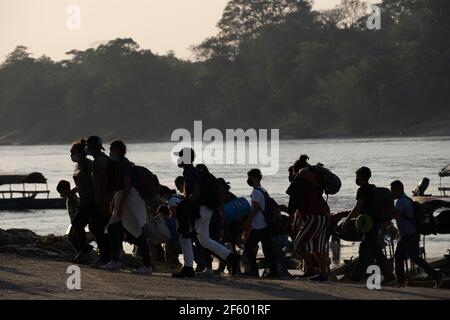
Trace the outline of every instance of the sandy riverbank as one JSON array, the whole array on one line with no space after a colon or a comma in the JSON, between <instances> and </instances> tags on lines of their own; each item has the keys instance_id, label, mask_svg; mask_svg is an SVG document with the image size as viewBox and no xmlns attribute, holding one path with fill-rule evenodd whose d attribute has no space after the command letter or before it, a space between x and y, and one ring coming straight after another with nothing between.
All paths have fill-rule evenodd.
<instances>
[{"instance_id":1,"label":"sandy riverbank","mask_svg":"<svg viewBox=\"0 0 450 320\"><path fill-rule=\"evenodd\" d=\"M168 273L156 273L151 277L136 276L127 271L123 271L119 273L110 273L86 267L81 267L81 290L67 290L66 282L69 275L65 272L70 263L49 260L20 257L13 255L0 255L0 299L260 299L264 300L271 299L396 299L404 300L419 299L450 299L450 290L442 289L437 290L426 288L402 288L386 287L381 290L369 290L362 285L331 283L313 283L304 281L286 280L263 280L243 278L217 277L212 279L198 278L188 280L172 279Z\"/></svg>"}]
</instances>

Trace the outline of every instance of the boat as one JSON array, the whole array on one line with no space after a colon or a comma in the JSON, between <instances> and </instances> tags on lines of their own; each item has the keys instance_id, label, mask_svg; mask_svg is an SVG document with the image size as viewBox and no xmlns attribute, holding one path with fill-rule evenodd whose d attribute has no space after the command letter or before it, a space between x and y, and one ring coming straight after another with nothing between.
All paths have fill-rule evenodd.
<instances>
[{"instance_id":1,"label":"boat","mask_svg":"<svg viewBox=\"0 0 450 320\"><path fill-rule=\"evenodd\" d=\"M438 188L440 195L425 194L426 191L431 181L427 177L423 178L416 188L413 192L413 199L420 203L428 203L433 201L436 202L442 201L450 204L450 187L441 185L444 178L450 177L450 164L441 169L439 173L440 181L439 188Z\"/></svg>"},{"instance_id":2,"label":"boat","mask_svg":"<svg viewBox=\"0 0 450 320\"><path fill-rule=\"evenodd\" d=\"M49 198L50 192L48 188L47 180L41 173L33 172L34 173L19 175L0 175L0 187L6 185L10 187L5 190L0 190L0 210L9 210L13 211L22 210L47 209L65 209L65 201L61 198ZM15 189L12 187L18 185L22 185L22 188ZM45 185L45 188L38 188L38 185ZM34 187L29 188L28 185L34 185Z\"/></svg>"}]
</instances>

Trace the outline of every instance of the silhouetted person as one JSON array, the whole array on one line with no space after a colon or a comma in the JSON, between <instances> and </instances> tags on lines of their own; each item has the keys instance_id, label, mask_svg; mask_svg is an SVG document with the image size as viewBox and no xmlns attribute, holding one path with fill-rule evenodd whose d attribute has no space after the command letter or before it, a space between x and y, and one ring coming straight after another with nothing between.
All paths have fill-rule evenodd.
<instances>
[{"instance_id":1,"label":"silhouetted person","mask_svg":"<svg viewBox=\"0 0 450 320\"><path fill-rule=\"evenodd\" d=\"M185 148L176 154L179 156L178 162L178 166L183 169L183 175L185 179L185 192L186 196L189 201L189 206L196 208L197 218L195 222L195 228L200 244L205 248L210 250L232 267L232 274L236 273L239 263L239 256L234 253L216 241L211 239L209 233L210 221L213 214L213 209L207 206L205 201L208 201L204 197L205 190L208 186L203 185L202 176L199 170L194 167L193 163L195 159L195 151L189 148ZM185 259L192 261L193 259L192 246L187 245L182 245L180 241ZM175 277L183 277L192 275L192 267L185 265L182 271L173 275Z\"/></svg>"},{"instance_id":2,"label":"silhouetted person","mask_svg":"<svg viewBox=\"0 0 450 320\"><path fill-rule=\"evenodd\" d=\"M89 254L92 248L87 242L86 236L84 228L80 229L79 225L80 213L80 201L74 192L71 191L71 187L69 182L65 180L60 180L56 188L59 194L63 197L66 202L66 208L68 212L71 223L71 226L68 237L69 240L72 244L76 251L76 255L73 261L76 262L88 262Z\"/></svg>"},{"instance_id":3,"label":"silhouetted person","mask_svg":"<svg viewBox=\"0 0 450 320\"><path fill-rule=\"evenodd\" d=\"M107 227L111 246L111 261L103 266L102 269L112 271L121 270L120 253L122 249L122 243L125 235L128 242L136 245L143 260L143 266L132 272L142 275L152 275L152 270L150 252L143 228L146 223L147 213L145 202L138 191L134 186L136 177L133 168L133 164L125 157L126 153L126 146L122 141L116 140L110 144L110 158L114 162L113 201L114 202L112 215Z\"/></svg>"},{"instance_id":4,"label":"silhouetted person","mask_svg":"<svg viewBox=\"0 0 450 320\"><path fill-rule=\"evenodd\" d=\"M382 224L382 221L373 216L372 210L373 206L373 194L375 186L369 183L371 176L371 170L366 167L361 167L356 172L356 183L359 187L356 197L357 203L345 221L343 227L345 229L352 218L354 218L362 214L366 214L372 217L373 225L370 230L363 234L363 238L360 244L359 251L359 258L356 269L357 271L355 277L349 280L361 281L361 276L365 273L371 257L375 258L380 267L381 272L384 277L383 283L391 282L395 279L388 261L382 249L382 239L380 239L380 232Z\"/></svg>"},{"instance_id":5,"label":"silhouetted person","mask_svg":"<svg viewBox=\"0 0 450 320\"><path fill-rule=\"evenodd\" d=\"M268 193L261 185L262 175L260 169L252 169L247 174L247 184L253 188L251 196L252 206L250 215L245 224L244 238L245 242L244 253L248 260L250 265L250 269L245 275L258 277L259 275L256 258L258 243L261 242L264 255L269 266L270 272L269 277L279 277L276 264L273 257L272 240L272 235L270 225L265 216L266 208L266 197L268 197Z\"/></svg>"},{"instance_id":6,"label":"silhouetted person","mask_svg":"<svg viewBox=\"0 0 450 320\"><path fill-rule=\"evenodd\" d=\"M94 158L92 172L92 178L94 199L96 210L91 219L90 224L90 231L94 234L102 260L104 264L110 261L111 256L110 251L110 245L108 237L105 232L105 228L108 223L111 216L110 207L112 200L113 192L112 161L103 151L102 140L96 136L92 136L87 139L86 146L86 153Z\"/></svg>"},{"instance_id":7,"label":"silhouetted person","mask_svg":"<svg viewBox=\"0 0 450 320\"><path fill-rule=\"evenodd\" d=\"M85 229L86 226L91 223L92 218L96 215L97 209L94 200L94 190L92 180L92 174L93 162L87 158L87 155L85 149L86 145L86 141L83 139L72 144L70 151L72 161L76 164L73 176L75 187L71 192L79 194L79 213L72 223L73 232L79 242L80 250L75 260L81 262L87 259L93 247L89 245L86 238Z\"/></svg>"},{"instance_id":8,"label":"silhouetted person","mask_svg":"<svg viewBox=\"0 0 450 320\"><path fill-rule=\"evenodd\" d=\"M314 172L304 167L291 184L286 192L290 196L289 207L290 212L295 211L297 218L298 232L294 237L294 248L304 260L306 264L306 269L305 274L300 277L320 281L328 281L328 246L327 229L330 219L330 210L323 196L324 191L321 186L320 177ZM319 268L316 272L316 261Z\"/></svg>"},{"instance_id":9,"label":"silhouetted person","mask_svg":"<svg viewBox=\"0 0 450 320\"><path fill-rule=\"evenodd\" d=\"M394 215L400 235L400 239L395 252L395 269L397 278L397 282L401 285L406 285L406 282L404 266L408 257L417 265L423 269L435 282L435 288L439 288L442 281L443 275L439 272L431 267L420 255L420 236L416 226L413 200L408 197L407 196L404 191L404 184L400 181L397 180L391 183L391 191L396 201Z\"/></svg>"}]
</instances>

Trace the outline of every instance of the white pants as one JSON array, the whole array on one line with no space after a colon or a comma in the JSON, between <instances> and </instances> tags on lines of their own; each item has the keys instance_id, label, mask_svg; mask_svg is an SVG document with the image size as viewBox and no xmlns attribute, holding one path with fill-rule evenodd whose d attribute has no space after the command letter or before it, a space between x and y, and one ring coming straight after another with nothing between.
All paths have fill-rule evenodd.
<instances>
[{"instance_id":1,"label":"white pants","mask_svg":"<svg viewBox=\"0 0 450 320\"><path fill-rule=\"evenodd\" d=\"M198 235L199 242L204 248L208 249L217 255L224 260L228 257L231 251L224 246L217 242L213 240L209 237L209 228L210 222L213 212L214 211L206 206L200 206L200 219L197 219L195 223L195 229Z\"/></svg>"},{"instance_id":2,"label":"white pants","mask_svg":"<svg viewBox=\"0 0 450 320\"><path fill-rule=\"evenodd\" d=\"M190 238L186 239L184 238L180 235L179 239L179 243L183 254L184 264L185 267L193 268L194 257L192 245L192 241Z\"/></svg>"},{"instance_id":3,"label":"white pants","mask_svg":"<svg viewBox=\"0 0 450 320\"><path fill-rule=\"evenodd\" d=\"M214 240L210 239L209 234L209 226L210 222L213 212L214 211L206 206L200 206L200 218L196 220L195 225L195 229L198 235L199 242L204 248L208 249L213 252L217 255L225 261L231 252L231 251L224 246ZM192 267L194 258L191 239L185 239L181 236L179 239L180 246L182 250L184 258L184 267Z\"/></svg>"}]
</instances>

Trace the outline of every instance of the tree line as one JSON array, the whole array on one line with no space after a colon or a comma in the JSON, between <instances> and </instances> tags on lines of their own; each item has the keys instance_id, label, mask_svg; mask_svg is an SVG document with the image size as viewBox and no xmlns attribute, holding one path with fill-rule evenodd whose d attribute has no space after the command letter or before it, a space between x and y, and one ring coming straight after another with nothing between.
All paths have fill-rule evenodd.
<instances>
[{"instance_id":1,"label":"tree line","mask_svg":"<svg viewBox=\"0 0 450 320\"><path fill-rule=\"evenodd\" d=\"M450 2L441 0L383 0L379 5L381 12L381 30L369 30L366 25L366 3L359 0L342 0L341 4L330 10L313 10L310 0L229 0L218 24L219 33L192 47L197 58L192 61L179 59L172 53L161 55L142 49L132 38L119 38L83 51L73 50L67 53L69 59L56 62L46 56L34 58L26 47L18 46L0 66L0 143L32 143L67 142L78 137L95 134L108 138L118 137L134 141L170 140L170 132L177 128L192 128L194 120L203 120L205 127L224 128L279 128L281 138L297 138L343 136L418 134L426 133L435 122L449 123L450 77Z\"/></svg>"}]
</instances>

